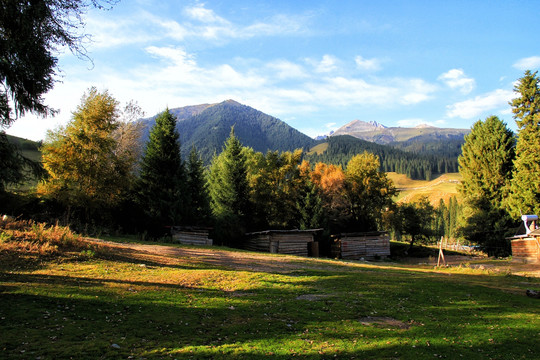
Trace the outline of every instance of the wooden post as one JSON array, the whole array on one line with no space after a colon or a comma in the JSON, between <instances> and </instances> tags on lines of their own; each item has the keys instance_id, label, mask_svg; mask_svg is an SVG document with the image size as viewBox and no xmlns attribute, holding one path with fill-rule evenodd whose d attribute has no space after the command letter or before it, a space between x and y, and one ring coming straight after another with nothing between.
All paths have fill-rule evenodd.
<instances>
[{"instance_id":1,"label":"wooden post","mask_svg":"<svg viewBox=\"0 0 540 360\"><path fill-rule=\"evenodd\" d=\"M439 254L438 258L437 267L439 267L442 259L443 264L446 266L446 262L444 257L443 248L443 237L441 237L439 249Z\"/></svg>"}]
</instances>

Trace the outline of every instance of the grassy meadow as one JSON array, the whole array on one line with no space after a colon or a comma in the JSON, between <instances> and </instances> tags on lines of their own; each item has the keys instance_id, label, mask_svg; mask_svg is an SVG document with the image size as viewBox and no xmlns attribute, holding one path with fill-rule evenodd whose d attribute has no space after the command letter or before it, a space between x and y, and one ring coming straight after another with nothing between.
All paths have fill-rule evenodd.
<instances>
[{"instance_id":1,"label":"grassy meadow","mask_svg":"<svg viewBox=\"0 0 540 360\"><path fill-rule=\"evenodd\" d=\"M267 358L288 359L530 359L538 354L540 333L540 301L525 296L525 289L540 287L540 279L476 269L466 266L443 268L387 262L368 263L253 253L217 247L200 248L194 247L107 243L91 243L67 234L46 242L4 229L0 243L0 345L2 357L12 359L249 359ZM51 229L54 234L62 233L60 229Z\"/></svg>"},{"instance_id":2,"label":"grassy meadow","mask_svg":"<svg viewBox=\"0 0 540 360\"><path fill-rule=\"evenodd\" d=\"M439 206L439 200L442 199L447 203L450 197L459 195L457 187L461 179L461 175L458 173L449 173L441 175L434 179L429 181L421 180L412 180L403 174L399 174L391 171L388 176L400 191L395 200L398 202L412 202L417 200L423 196L427 196L433 206Z\"/></svg>"}]
</instances>

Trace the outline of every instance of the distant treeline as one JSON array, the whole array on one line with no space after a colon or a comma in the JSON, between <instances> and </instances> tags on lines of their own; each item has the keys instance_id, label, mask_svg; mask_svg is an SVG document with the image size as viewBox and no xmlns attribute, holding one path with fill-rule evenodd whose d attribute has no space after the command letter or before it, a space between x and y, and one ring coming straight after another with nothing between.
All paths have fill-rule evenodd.
<instances>
[{"instance_id":1,"label":"distant treeline","mask_svg":"<svg viewBox=\"0 0 540 360\"><path fill-rule=\"evenodd\" d=\"M404 151L389 145L382 145L358 139L347 135L330 137L324 141L328 143L328 147L324 153L320 154L309 154L304 157L312 163L321 162L344 166L355 155L366 151L374 154L379 157L381 164L381 171L405 174L412 179L425 180L431 180L435 174L439 174L453 172L458 172L458 165L456 151L455 152L456 143L448 147L448 155L444 155L446 151L442 148L437 148L431 143L416 144L413 142L407 142L397 143L397 146L409 149L411 151ZM428 148L431 146L433 153L428 155L414 152L428 152L421 147Z\"/></svg>"}]
</instances>

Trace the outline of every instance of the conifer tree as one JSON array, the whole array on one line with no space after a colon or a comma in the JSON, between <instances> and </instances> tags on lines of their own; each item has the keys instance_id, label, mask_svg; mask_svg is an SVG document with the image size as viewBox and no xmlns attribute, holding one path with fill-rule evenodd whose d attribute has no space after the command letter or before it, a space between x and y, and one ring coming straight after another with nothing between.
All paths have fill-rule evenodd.
<instances>
[{"instance_id":1,"label":"conifer tree","mask_svg":"<svg viewBox=\"0 0 540 360\"><path fill-rule=\"evenodd\" d=\"M209 186L211 202L211 210L216 219L217 223L216 236L221 237L220 241L234 245L240 245L239 241L241 237L245 232L248 224L247 219L251 213L250 192L247 175L247 170L246 157L241 143L235 135L233 126L230 134L220 155L213 158L210 168L209 181Z\"/></svg>"},{"instance_id":2,"label":"conifer tree","mask_svg":"<svg viewBox=\"0 0 540 360\"><path fill-rule=\"evenodd\" d=\"M460 172L463 178L459 189L466 207L464 211L465 223L462 230L465 238L480 245L490 254L505 254L508 250L505 234L512 221L503 206L503 200L506 196L507 187L510 181L514 151L514 139L513 134L500 119L495 116L490 116L484 121L477 121L473 126L471 132L465 138L465 142L462 148L462 154L459 158Z\"/></svg>"},{"instance_id":3,"label":"conifer tree","mask_svg":"<svg viewBox=\"0 0 540 360\"><path fill-rule=\"evenodd\" d=\"M195 147L193 147L190 153L187 164L187 184L188 207L186 214L186 224L193 225L208 225L210 221L210 208L209 203L208 188L204 170L203 162Z\"/></svg>"},{"instance_id":4,"label":"conifer tree","mask_svg":"<svg viewBox=\"0 0 540 360\"><path fill-rule=\"evenodd\" d=\"M167 109L157 117L141 161L141 169L138 187L138 201L146 216L147 222L147 228L153 236L162 235L165 226L182 224L185 200L185 171L180 152L179 134L176 128L176 119Z\"/></svg>"},{"instance_id":5,"label":"conifer tree","mask_svg":"<svg viewBox=\"0 0 540 360\"><path fill-rule=\"evenodd\" d=\"M518 138L515 151L516 155L514 162L514 169L511 187L511 193L508 202L508 206L511 214L515 219L521 214L540 214L540 96L539 79L536 72L532 73L528 69L522 78L520 78L514 89L519 96L510 102L518 128Z\"/></svg>"}]
</instances>

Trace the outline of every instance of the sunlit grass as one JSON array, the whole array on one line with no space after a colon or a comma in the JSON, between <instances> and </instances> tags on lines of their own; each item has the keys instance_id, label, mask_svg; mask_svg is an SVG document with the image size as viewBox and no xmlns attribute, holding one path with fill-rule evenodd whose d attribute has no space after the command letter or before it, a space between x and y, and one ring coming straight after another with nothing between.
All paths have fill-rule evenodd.
<instances>
[{"instance_id":1,"label":"sunlit grass","mask_svg":"<svg viewBox=\"0 0 540 360\"><path fill-rule=\"evenodd\" d=\"M235 264L216 264L191 257L155 258L150 261L136 253L101 252L94 257L65 256L18 268L0 264L0 345L3 357L18 359L93 359L98 358L117 359L138 358L217 359L297 358L312 359L429 359L438 358L461 359L532 359L538 348L540 330L540 308L537 300L524 296L525 289L540 287L539 279L498 274L469 266L441 268L390 263L369 263L259 255L261 260L279 264L279 271L239 269ZM210 253L219 250L199 249Z\"/></svg>"}]
</instances>

